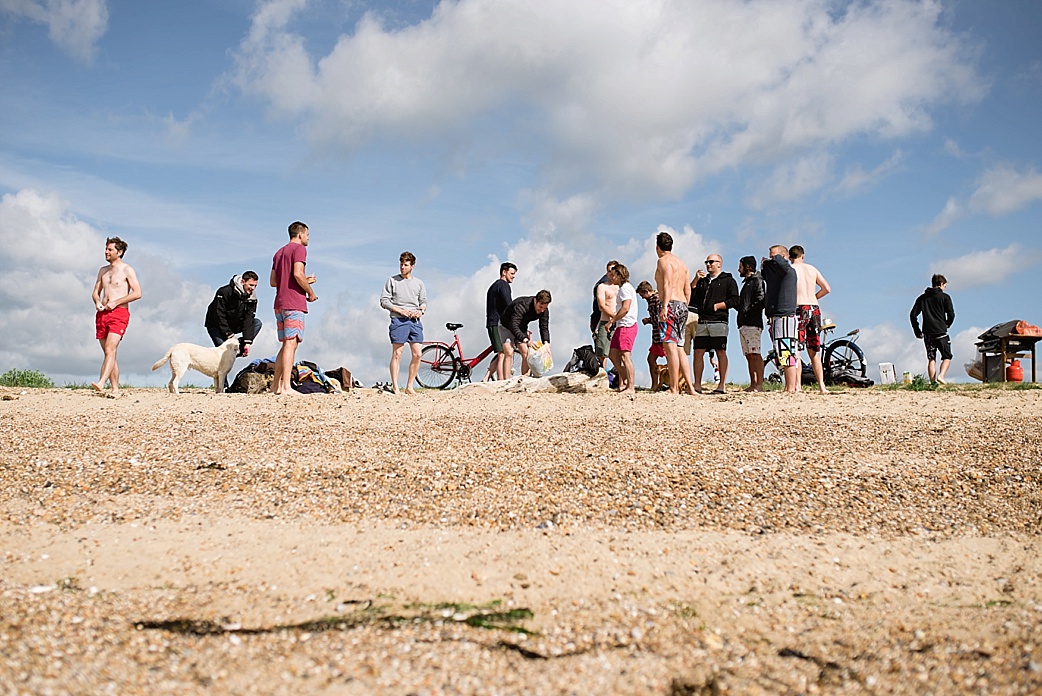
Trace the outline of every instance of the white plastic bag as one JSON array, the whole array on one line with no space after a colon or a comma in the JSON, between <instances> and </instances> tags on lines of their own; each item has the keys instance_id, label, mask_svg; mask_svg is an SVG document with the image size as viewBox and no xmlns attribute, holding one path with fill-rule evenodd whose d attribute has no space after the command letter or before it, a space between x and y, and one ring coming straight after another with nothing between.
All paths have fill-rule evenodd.
<instances>
[{"instance_id":1,"label":"white plastic bag","mask_svg":"<svg viewBox=\"0 0 1042 696\"><path fill-rule=\"evenodd\" d=\"M540 377L551 370L554 367L549 344L537 343L530 348L527 358L531 376L536 377Z\"/></svg>"}]
</instances>

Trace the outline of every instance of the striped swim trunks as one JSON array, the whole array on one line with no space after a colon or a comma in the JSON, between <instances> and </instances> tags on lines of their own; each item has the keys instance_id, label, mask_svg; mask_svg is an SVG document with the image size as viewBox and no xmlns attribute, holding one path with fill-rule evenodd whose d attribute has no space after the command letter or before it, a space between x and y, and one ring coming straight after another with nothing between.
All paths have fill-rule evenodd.
<instances>
[{"instance_id":1,"label":"striped swim trunks","mask_svg":"<svg viewBox=\"0 0 1042 696\"><path fill-rule=\"evenodd\" d=\"M297 339L298 343L303 341L303 337L306 313L301 311L288 310L282 311L276 310L275 313L277 324L277 329L278 341L283 342L295 338Z\"/></svg>"}]
</instances>

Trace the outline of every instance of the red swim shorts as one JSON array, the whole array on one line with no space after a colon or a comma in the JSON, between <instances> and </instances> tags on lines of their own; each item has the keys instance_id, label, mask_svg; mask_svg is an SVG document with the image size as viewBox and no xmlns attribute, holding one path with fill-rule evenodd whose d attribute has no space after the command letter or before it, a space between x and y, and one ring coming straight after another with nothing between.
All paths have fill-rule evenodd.
<instances>
[{"instance_id":1,"label":"red swim shorts","mask_svg":"<svg viewBox=\"0 0 1042 696\"><path fill-rule=\"evenodd\" d=\"M130 319L129 309L125 306L121 305L111 310L104 310L96 312L96 338L100 340L105 339L108 334L116 334L120 336L124 336Z\"/></svg>"}]
</instances>

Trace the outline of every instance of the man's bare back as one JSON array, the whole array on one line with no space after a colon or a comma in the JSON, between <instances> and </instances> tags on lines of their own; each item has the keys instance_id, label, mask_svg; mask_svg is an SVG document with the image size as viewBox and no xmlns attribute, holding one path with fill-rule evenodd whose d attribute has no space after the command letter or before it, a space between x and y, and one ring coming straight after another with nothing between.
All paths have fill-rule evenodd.
<instances>
[{"instance_id":1,"label":"man's bare back","mask_svg":"<svg viewBox=\"0 0 1042 696\"><path fill-rule=\"evenodd\" d=\"M801 258L792 261L792 265L796 272L797 278L797 305L818 305L820 296L828 294L829 286L816 267L805 262ZM819 288L824 291L819 297Z\"/></svg>"},{"instance_id":2,"label":"man's bare back","mask_svg":"<svg viewBox=\"0 0 1042 696\"><path fill-rule=\"evenodd\" d=\"M686 265L678 257L667 251L662 253L657 264L655 276L657 289L662 303L661 318L665 321L666 307L670 301L688 302L690 289L690 276Z\"/></svg>"},{"instance_id":3,"label":"man's bare back","mask_svg":"<svg viewBox=\"0 0 1042 696\"><path fill-rule=\"evenodd\" d=\"M665 352L669 377L669 391L674 394L679 393L680 376L686 380L688 394L694 394L693 377L690 364L680 350L678 343L682 336L687 313L690 288L690 277L687 267L679 258L672 254L672 238L666 233L660 233L656 248L658 259L655 276L656 284L661 301L660 320L663 324L663 348ZM670 329L671 314L675 322Z\"/></svg>"}]
</instances>

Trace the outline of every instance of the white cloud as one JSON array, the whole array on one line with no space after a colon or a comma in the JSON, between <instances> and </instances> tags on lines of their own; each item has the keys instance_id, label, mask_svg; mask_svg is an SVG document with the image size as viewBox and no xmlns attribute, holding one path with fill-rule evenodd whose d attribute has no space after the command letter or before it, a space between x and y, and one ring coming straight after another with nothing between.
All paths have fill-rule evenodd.
<instances>
[{"instance_id":1,"label":"white cloud","mask_svg":"<svg viewBox=\"0 0 1042 696\"><path fill-rule=\"evenodd\" d=\"M857 165L848 168L840 182L836 185L835 190L848 196L863 192L871 188L901 165L905 158L905 154L902 150L898 149L885 161L868 172Z\"/></svg>"},{"instance_id":2,"label":"white cloud","mask_svg":"<svg viewBox=\"0 0 1042 696\"><path fill-rule=\"evenodd\" d=\"M969 208L976 212L984 212L994 217L1006 215L1021 209L1042 198L1042 176L1033 169L1021 173L1007 163L985 171L978 180L976 189L969 198Z\"/></svg>"},{"instance_id":3,"label":"white cloud","mask_svg":"<svg viewBox=\"0 0 1042 696\"><path fill-rule=\"evenodd\" d=\"M95 53L97 43L107 30L108 16L108 8L105 0L0 0L0 13L9 14L18 19L48 25L50 38L53 42L74 57L85 62L90 61Z\"/></svg>"},{"instance_id":4,"label":"white cloud","mask_svg":"<svg viewBox=\"0 0 1042 696\"><path fill-rule=\"evenodd\" d=\"M375 140L409 139L426 143L464 143L489 131L488 123L511 132L504 140L541 163L554 190L593 187L628 196L679 195L705 176L747 163L770 163L852 137L898 137L930 128L929 108L946 100L975 101L985 92L972 66L977 51L943 26L940 2L903 0L849 4L841 13L827 0L759 1L731 4L705 0L677 3L664 0L533 0L523 3L466 0L439 3L429 19L410 27L387 29L370 13L326 55L310 55L303 38L288 29L292 15L305 9L304 0L278 0L262 4L239 50L236 80L244 91L267 99L277 113L303 120L315 144L349 153Z\"/></svg>"},{"instance_id":5,"label":"white cloud","mask_svg":"<svg viewBox=\"0 0 1042 696\"><path fill-rule=\"evenodd\" d=\"M957 258L937 261L930 265L930 274L939 273L945 275L951 288L966 289L972 287L1001 284L1007 281L1008 276L1025 270L1039 263L1042 258L1042 254L1037 250L1023 248L1019 243L1014 243L1004 248L995 248L985 251L976 251Z\"/></svg>"},{"instance_id":6,"label":"white cloud","mask_svg":"<svg viewBox=\"0 0 1042 696\"><path fill-rule=\"evenodd\" d=\"M962 158L968 155L961 148L958 142L951 138L944 138L944 145L943 149L945 153L957 158Z\"/></svg>"},{"instance_id":7,"label":"white cloud","mask_svg":"<svg viewBox=\"0 0 1042 696\"><path fill-rule=\"evenodd\" d=\"M965 210L963 205L954 196L948 199L944 208L931 222L926 229L927 236L934 236L950 226L956 221L965 215Z\"/></svg>"},{"instance_id":8,"label":"white cloud","mask_svg":"<svg viewBox=\"0 0 1042 696\"><path fill-rule=\"evenodd\" d=\"M755 209L762 209L773 203L795 201L822 188L832 176L833 159L828 153L820 152L788 162L777 166L767 180L758 186L757 190L750 196L749 205Z\"/></svg>"},{"instance_id":9,"label":"white cloud","mask_svg":"<svg viewBox=\"0 0 1042 696\"><path fill-rule=\"evenodd\" d=\"M957 220L971 214L985 214L995 217L1001 217L1020 210L1038 200L1042 200L1042 175L1032 168L1022 172L1008 164L1001 164L985 171L977 179L975 189L966 201L961 201L954 197L949 198L943 211L936 216L926 229L927 236L932 236L947 228Z\"/></svg>"},{"instance_id":10,"label":"white cloud","mask_svg":"<svg viewBox=\"0 0 1042 696\"><path fill-rule=\"evenodd\" d=\"M56 194L44 194L25 188L15 194L5 194L0 201L0 301L5 310L0 316L0 364L3 368L36 369L51 375L95 375L101 364L101 351L94 337L94 310L90 295L99 269L105 263L103 253L106 235L77 218ZM135 253L135 239L128 239L127 262L136 269L145 297L131 305L131 323L119 355L122 377L148 373L152 363L174 343L187 340L198 342L206 336L201 324L212 292L208 287L188 282L156 258Z\"/></svg>"}]
</instances>

